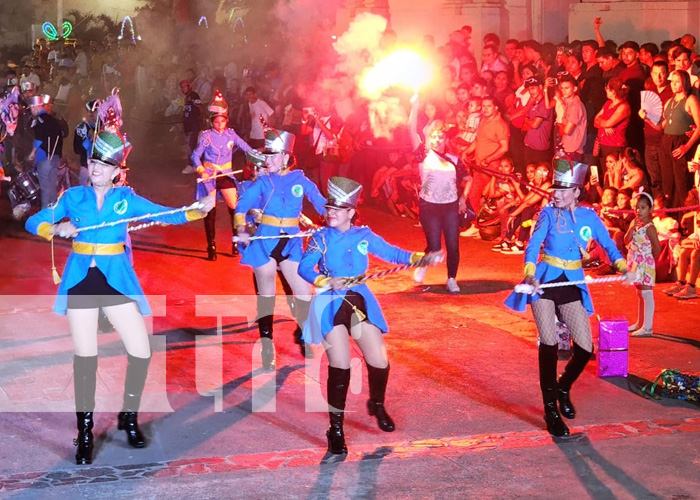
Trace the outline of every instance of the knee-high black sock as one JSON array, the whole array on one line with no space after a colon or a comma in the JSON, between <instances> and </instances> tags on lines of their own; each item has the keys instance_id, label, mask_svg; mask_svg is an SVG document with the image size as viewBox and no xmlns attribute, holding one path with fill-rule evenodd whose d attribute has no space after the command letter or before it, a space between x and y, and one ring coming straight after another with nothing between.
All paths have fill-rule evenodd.
<instances>
[{"instance_id":1,"label":"knee-high black sock","mask_svg":"<svg viewBox=\"0 0 700 500\"><path fill-rule=\"evenodd\" d=\"M297 324L294 334L294 338L297 343L300 343L301 341L303 326L307 319L309 314L310 308L310 301L301 300L295 297L294 311Z\"/></svg>"},{"instance_id":2,"label":"knee-high black sock","mask_svg":"<svg viewBox=\"0 0 700 500\"><path fill-rule=\"evenodd\" d=\"M331 424L338 424L342 425L347 396L350 380L350 369L343 369L330 366L328 368L327 392L327 396L329 407L329 415Z\"/></svg>"},{"instance_id":3,"label":"knee-high black sock","mask_svg":"<svg viewBox=\"0 0 700 500\"><path fill-rule=\"evenodd\" d=\"M204 223L205 233L208 245L210 246L215 243L215 233L216 211L216 206L204 217Z\"/></svg>"},{"instance_id":4,"label":"knee-high black sock","mask_svg":"<svg viewBox=\"0 0 700 500\"><path fill-rule=\"evenodd\" d=\"M73 360L74 384L76 412L93 412L95 407L96 373L98 361L98 356L81 357L76 355Z\"/></svg>"},{"instance_id":5,"label":"knee-high black sock","mask_svg":"<svg viewBox=\"0 0 700 500\"><path fill-rule=\"evenodd\" d=\"M385 368L377 368L367 363L368 378L370 394L370 401L374 403L384 403L389 374L389 365Z\"/></svg>"},{"instance_id":6,"label":"knee-high black sock","mask_svg":"<svg viewBox=\"0 0 700 500\"><path fill-rule=\"evenodd\" d=\"M563 391L568 392L576 379L579 377L584 370L592 355L592 353L587 351L574 342L573 349L573 353L572 357L567 364L563 373L559 380L558 387Z\"/></svg>"},{"instance_id":7,"label":"knee-high black sock","mask_svg":"<svg viewBox=\"0 0 700 500\"><path fill-rule=\"evenodd\" d=\"M274 318L273 314L276 296L267 296L257 295L257 320L260 338L266 338L273 339L273 322Z\"/></svg>"},{"instance_id":8,"label":"knee-high black sock","mask_svg":"<svg viewBox=\"0 0 700 500\"><path fill-rule=\"evenodd\" d=\"M232 230L232 233L234 236L237 235L237 229L235 223L234 224L235 209L227 206L228 211L230 218L230 222Z\"/></svg>"},{"instance_id":9,"label":"knee-high black sock","mask_svg":"<svg viewBox=\"0 0 700 500\"><path fill-rule=\"evenodd\" d=\"M138 412L151 358L139 358L128 354L128 362L124 387L124 399L123 412Z\"/></svg>"},{"instance_id":10,"label":"knee-high black sock","mask_svg":"<svg viewBox=\"0 0 700 500\"><path fill-rule=\"evenodd\" d=\"M557 353L558 349L557 345L551 346L540 343L538 353L540 385L542 391L543 399L545 404L552 401L556 401L557 395L557 365L558 357Z\"/></svg>"}]
</instances>

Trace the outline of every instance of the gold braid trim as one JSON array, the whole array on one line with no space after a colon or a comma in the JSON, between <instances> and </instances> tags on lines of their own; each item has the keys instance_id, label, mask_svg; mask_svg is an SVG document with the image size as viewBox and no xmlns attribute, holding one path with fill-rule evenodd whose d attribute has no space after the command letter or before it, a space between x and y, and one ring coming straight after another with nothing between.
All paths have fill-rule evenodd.
<instances>
[{"instance_id":1,"label":"gold braid trim","mask_svg":"<svg viewBox=\"0 0 700 500\"><path fill-rule=\"evenodd\" d=\"M524 267L524 275L527 276L534 276L535 274L536 268L536 264L531 262L527 262Z\"/></svg>"},{"instance_id":2,"label":"gold braid trim","mask_svg":"<svg viewBox=\"0 0 700 500\"><path fill-rule=\"evenodd\" d=\"M425 256L425 252L413 252L410 257L409 262L412 266L418 263Z\"/></svg>"},{"instance_id":3,"label":"gold braid trim","mask_svg":"<svg viewBox=\"0 0 700 500\"><path fill-rule=\"evenodd\" d=\"M621 258L621 259L616 260L614 264L615 269L622 273L624 273L628 271L627 265L625 259Z\"/></svg>"}]
</instances>

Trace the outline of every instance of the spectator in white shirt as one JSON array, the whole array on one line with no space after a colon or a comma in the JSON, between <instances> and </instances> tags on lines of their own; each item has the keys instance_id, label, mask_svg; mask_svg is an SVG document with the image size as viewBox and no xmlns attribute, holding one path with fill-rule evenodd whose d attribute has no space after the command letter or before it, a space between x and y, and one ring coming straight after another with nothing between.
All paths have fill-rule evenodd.
<instances>
[{"instance_id":1,"label":"spectator in white shirt","mask_svg":"<svg viewBox=\"0 0 700 500\"><path fill-rule=\"evenodd\" d=\"M88 59L83 46L82 45L78 45L76 58L74 64L76 68L76 73L79 78L84 78L88 76Z\"/></svg>"},{"instance_id":2,"label":"spectator in white shirt","mask_svg":"<svg viewBox=\"0 0 700 500\"><path fill-rule=\"evenodd\" d=\"M41 85L41 81L39 77L29 65L25 65L23 70L22 75L20 79L20 86L26 82L32 82L38 89Z\"/></svg>"},{"instance_id":3,"label":"spectator in white shirt","mask_svg":"<svg viewBox=\"0 0 700 500\"><path fill-rule=\"evenodd\" d=\"M496 46L492 44L486 44L482 51L482 63L481 72L482 74L487 71L491 71L494 75L501 70L507 72L507 63L504 63L500 58Z\"/></svg>"},{"instance_id":4,"label":"spectator in white shirt","mask_svg":"<svg viewBox=\"0 0 700 500\"><path fill-rule=\"evenodd\" d=\"M264 132L262 123L260 119L262 117L264 121L271 124L274 111L266 102L257 98L257 90L253 87L248 87L245 91L245 95L247 99L251 117L251 129L248 144L255 149L264 147Z\"/></svg>"}]
</instances>

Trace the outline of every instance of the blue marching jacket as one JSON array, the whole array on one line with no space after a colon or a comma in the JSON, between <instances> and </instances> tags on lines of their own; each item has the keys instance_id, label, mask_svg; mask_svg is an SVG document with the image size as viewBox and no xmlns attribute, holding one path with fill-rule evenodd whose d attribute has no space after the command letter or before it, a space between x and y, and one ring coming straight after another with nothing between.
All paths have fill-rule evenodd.
<instances>
[{"instance_id":1,"label":"blue marching jacket","mask_svg":"<svg viewBox=\"0 0 700 500\"><path fill-rule=\"evenodd\" d=\"M245 217L250 209L258 208L263 211L262 221L254 236L276 236L282 234L295 234L299 233L298 219L302 211L304 196L306 196L320 215L324 213L326 200L320 192L316 185L305 176L302 171L293 170L278 174L261 175L240 195L235 212L235 225L245 225ZM252 240L243 253L241 263L255 268L267 263L273 250L281 239ZM282 255L295 262L300 262L303 251L302 240L298 238L289 238Z\"/></svg>"},{"instance_id":2,"label":"blue marching jacket","mask_svg":"<svg viewBox=\"0 0 700 500\"><path fill-rule=\"evenodd\" d=\"M582 254L591 239L598 241L618 270L625 270L626 266L624 258L609 235L607 228L593 209L586 207L576 207L573 212L567 209L559 209L550 204L542 209L530 240L525 251L525 275L532 274L542 284L553 281L564 274L568 281L584 280L584 272L581 262ZM532 295L513 292L505 301L505 305L516 311L525 311L527 305L540 298L538 294ZM587 285L576 285L581 289L582 303L590 315L594 311ZM544 257L538 262L539 251L543 245Z\"/></svg>"},{"instance_id":3,"label":"blue marching jacket","mask_svg":"<svg viewBox=\"0 0 700 500\"><path fill-rule=\"evenodd\" d=\"M220 133L212 129L202 131L199 136L197 145L191 156L192 164L196 167L204 167L207 174L211 176L218 174L225 173L237 183L233 175L232 156L235 148L239 148L245 152L253 150L243 139L239 137L233 129L228 128ZM216 188L216 179L211 179L197 184L195 197L198 201Z\"/></svg>"},{"instance_id":4,"label":"blue marching jacket","mask_svg":"<svg viewBox=\"0 0 700 500\"><path fill-rule=\"evenodd\" d=\"M419 253L414 254L388 243L365 226L353 226L344 233L334 228L326 227L315 233L311 239L299 265L299 273L305 280L318 286L323 286L328 277L353 277L364 274L368 268L370 254L396 264L408 264L423 255ZM311 304L309 316L303 327L303 340L308 343L319 344L332 329L334 318L343 303L347 290L338 291L328 290L315 295ZM367 311L367 320L384 333L388 333L388 326L377 301L367 285L361 284L350 288L364 298Z\"/></svg>"},{"instance_id":5,"label":"blue marching jacket","mask_svg":"<svg viewBox=\"0 0 700 500\"><path fill-rule=\"evenodd\" d=\"M138 195L130 187L114 187L106 194L102 208L98 212L96 195L92 187L79 186L68 189L59 199L53 207L46 207L26 220L25 228L30 232L50 240L52 236L49 232L52 225L67 217L76 228L85 227L118 220L171 210L171 208L156 204ZM72 251L67 259L54 308L55 313L65 315L67 307L67 291L85 278L93 258L98 268L105 276L110 286L137 302L142 314L149 315L151 311L126 251L108 255L96 255L77 253ZM73 243L102 244L125 244L127 236L127 223L122 223L117 225L79 232ZM145 220L144 222L156 220L166 224L180 224L201 218L198 210L189 210Z\"/></svg>"}]
</instances>

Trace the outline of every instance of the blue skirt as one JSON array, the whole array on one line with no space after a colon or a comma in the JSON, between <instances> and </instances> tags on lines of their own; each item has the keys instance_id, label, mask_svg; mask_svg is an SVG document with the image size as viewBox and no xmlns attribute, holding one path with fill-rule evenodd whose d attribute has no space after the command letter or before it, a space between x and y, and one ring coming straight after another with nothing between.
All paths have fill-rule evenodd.
<instances>
[{"instance_id":1,"label":"blue skirt","mask_svg":"<svg viewBox=\"0 0 700 500\"><path fill-rule=\"evenodd\" d=\"M311 344L320 344L328 333L333 329L335 317L343 303L344 298L347 291L335 291L331 290L315 295L311 303L309 316L303 327L302 337L305 342ZM388 333L388 326L378 302L366 284L351 287L353 291L361 295L364 299L366 307L367 321L375 326L384 334Z\"/></svg>"}]
</instances>

